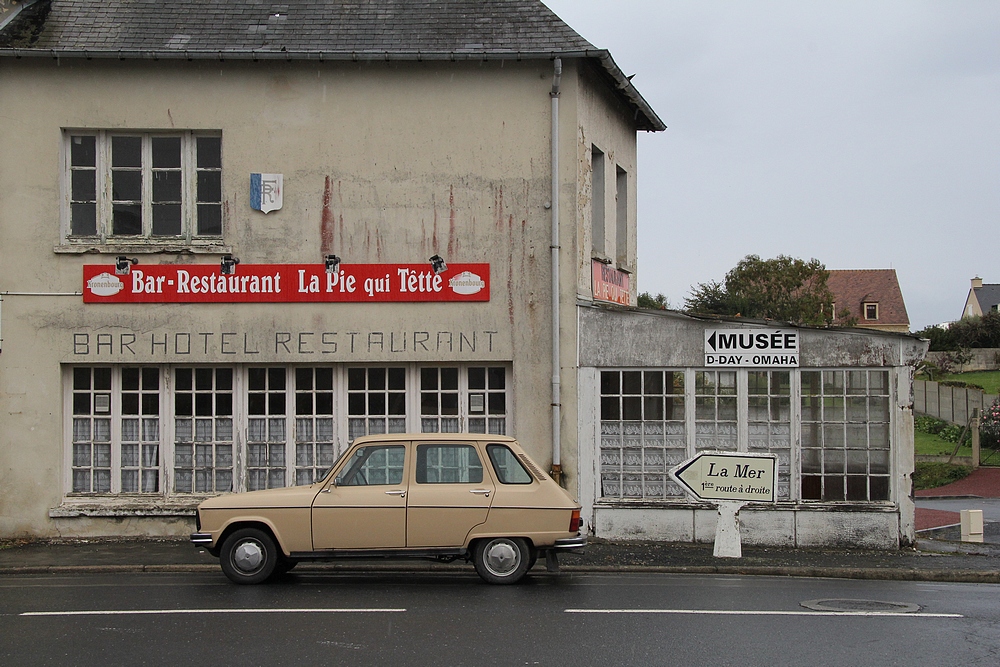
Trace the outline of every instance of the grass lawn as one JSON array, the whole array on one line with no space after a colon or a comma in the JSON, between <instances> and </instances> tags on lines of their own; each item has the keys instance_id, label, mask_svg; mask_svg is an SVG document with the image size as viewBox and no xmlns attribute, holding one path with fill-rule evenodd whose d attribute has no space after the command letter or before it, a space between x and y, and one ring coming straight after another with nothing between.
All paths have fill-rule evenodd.
<instances>
[{"instance_id":1,"label":"grass lawn","mask_svg":"<svg viewBox=\"0 0 1000 667\"><path fill-rule=\"evenodd\" d=\"M915 431L915 454L920 455L930 455L935 456L946 455L951 455L954 450L955 444L944 440L933 434ZM972 451L970 446L963 446L959 450L957 455L971 457Z\"/></svg>"},{"instance_id":2,"label":"grass lawn","mask_svg":"<svg viewBox=\"0 0 1000 667\"><path fill-rule=\"evenodd\" d=\"M959 381L979 385L989 394L996 394L1000 393L1000 371L974 371L976 372L959 373L944 375L939 380Z\"/></svg>"}]
</instances>

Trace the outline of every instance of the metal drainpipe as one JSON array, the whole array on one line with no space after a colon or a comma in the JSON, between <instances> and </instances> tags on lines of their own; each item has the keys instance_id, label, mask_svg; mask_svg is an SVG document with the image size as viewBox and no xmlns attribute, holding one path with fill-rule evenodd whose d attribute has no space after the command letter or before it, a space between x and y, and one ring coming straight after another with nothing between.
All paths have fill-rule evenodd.
<instances>
[{"instance_id":1,"label":"metal drainpipe","mask_svg":"<svg viewBox=\"0 0 1000 667\"><path fill-rule=\"evenodd\" d=\"M560 353L560 242L559 219L559 162L558 158L559 144L559 103L562 68L561 58L555 58L553 82L550 94L551 102L551 217L552 312L551 326L552 332L552 462L551 475L557 483L562 484L561 449L561 385L560 372L561 368Z\"/></svg>"}]
</instances>

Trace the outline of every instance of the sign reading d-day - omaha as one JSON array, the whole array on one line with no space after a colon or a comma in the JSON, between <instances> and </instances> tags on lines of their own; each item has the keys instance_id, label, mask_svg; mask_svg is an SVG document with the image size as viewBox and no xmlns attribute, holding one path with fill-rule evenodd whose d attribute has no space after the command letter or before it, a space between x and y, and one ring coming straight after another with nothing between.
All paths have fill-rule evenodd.
<instances>
[{"instance_id":1,"label":"sign reading d-day - omaha","mask_svg":"<svg viewBox=\"0 0 1000 667\"><path fill-rule=\"evenodd\" d=\"M799 367L799 332L793 329L705 329L705 367L745 367L756 368L779 367Z\"/></svg>"},{"instance_id":2,"label":"sign reading d-day - omaha","mask_svg":"<svg viewBox=\"0 0 1000 667\"><path fill-rule=\"evenodd\" d=\"M775 488L777 479L777 469L776 456L772 454L753 455L718 452L702 452L671 469L671 476L696 497L701 500L716 501L772 502L776 500Z\"/></svg>"}]
</instances>

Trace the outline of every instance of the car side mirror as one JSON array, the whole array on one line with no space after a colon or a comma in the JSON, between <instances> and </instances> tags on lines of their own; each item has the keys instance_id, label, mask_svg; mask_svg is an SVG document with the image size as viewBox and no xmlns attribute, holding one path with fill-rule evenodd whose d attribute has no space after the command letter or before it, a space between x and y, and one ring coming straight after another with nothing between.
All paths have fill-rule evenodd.
<instances>
[{"instance_id":1,"label":"car side mirror","mask_svg":"<svg viewBox=\"0 0 1000 667\"><path fill-rule=\"evenodd\" d=\"M336 488L337 487L341 486L343 483L343 477L337 476L334 480L333 484Z\"/></svg>"}]
</instances>

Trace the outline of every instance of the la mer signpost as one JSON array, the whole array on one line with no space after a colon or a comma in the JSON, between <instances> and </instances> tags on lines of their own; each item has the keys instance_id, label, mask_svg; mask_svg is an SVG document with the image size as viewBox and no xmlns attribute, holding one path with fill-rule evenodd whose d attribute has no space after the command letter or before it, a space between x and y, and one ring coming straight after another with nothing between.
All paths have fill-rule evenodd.
<instances>
[{"instance_id":1,"label":"la mer signpost","mask_svg":"<svg viewBox=\"0 0 1000 667\"><path fill-rule=\"evenodd\" d=\"M670 470L671 477L689 493L699 500L717 503L718 519L714 551L716 557L742 557L738 513L743 506L751 502L767 502L772 503L776 502L777 459L774 454L758 454L703 451Z\"/></svg>"}]
</instances>

